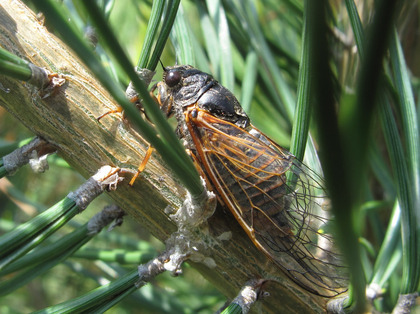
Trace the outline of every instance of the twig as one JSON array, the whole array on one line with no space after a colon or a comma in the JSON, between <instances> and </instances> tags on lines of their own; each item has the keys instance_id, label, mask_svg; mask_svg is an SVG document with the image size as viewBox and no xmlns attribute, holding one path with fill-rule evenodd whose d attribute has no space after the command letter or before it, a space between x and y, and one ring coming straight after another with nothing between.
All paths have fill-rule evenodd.
<instances>
[{"instance_id":1,"label":"twig","mask_svg":"<svg viewBox=\"0 0 420 314\"><path fill-rule=\"evenodd\" d=\"M29 143L17 149L11 153L3 157L3 164L4 168L9 176L13 175L19 168L28 163L30 163L32 168L35 172L44 172L48 167L46 164L46 158L48 155L56 150L53 146L44 140L37 137Z\"/></svg>"}]
</instances>

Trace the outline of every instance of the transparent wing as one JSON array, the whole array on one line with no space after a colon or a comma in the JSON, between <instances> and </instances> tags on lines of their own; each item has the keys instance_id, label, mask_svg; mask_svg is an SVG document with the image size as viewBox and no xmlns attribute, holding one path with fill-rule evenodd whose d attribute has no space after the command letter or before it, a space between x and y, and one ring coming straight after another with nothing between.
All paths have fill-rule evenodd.
<instances>
[{"instance_id":1,"label":"transparent wing","mask_svg":"<svg viewBox=\"0 0 420 314\"><path fill-rule=\"evenodd\" d=\"M345 270L340 260L340 255L334 251L332 237L320 231L328 222L325 210L321 209L325 199L324 190L320 184L321 180L317 175L298 161L288 152L275 144L257 129L250 127L246 130L208 114L204 111L198 109L198 114L187 114L187 123L199 157L211 182L224 202L229 208L255 245L274 261L292 280L305 289L315 294L330 297L345 291L345 276L339 274Z\"/></svg>"}]
</instances>

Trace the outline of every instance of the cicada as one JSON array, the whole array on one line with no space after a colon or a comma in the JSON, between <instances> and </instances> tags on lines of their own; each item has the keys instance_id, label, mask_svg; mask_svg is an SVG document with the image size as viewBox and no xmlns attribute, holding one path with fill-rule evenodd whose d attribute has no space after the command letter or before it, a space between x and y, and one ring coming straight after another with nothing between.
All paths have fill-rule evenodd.
<instances>
[{"instance_id":1,"label":"cicada","mask_svg":"<svg viewBox=\"0 0 420 314\"><path fill-rule=\"evenodd\" d=\"M249 118L234 95L211 76L190 66L175 66L164 68L163 80L152 87L151 91L167 117L175 116L177 123L177 134L193 159L197 168L217 195L220 202L229 209L257 248L266 254L291 280L311 293L327 297L335 296L344 290L344 278L339 274L342 263L338 253L332 249L333 240L331 236L320 231L328 221L322 206L325 195L319 176L301 163L289 152L275 143L250 123Z\"/></svg>"}]
</instances>

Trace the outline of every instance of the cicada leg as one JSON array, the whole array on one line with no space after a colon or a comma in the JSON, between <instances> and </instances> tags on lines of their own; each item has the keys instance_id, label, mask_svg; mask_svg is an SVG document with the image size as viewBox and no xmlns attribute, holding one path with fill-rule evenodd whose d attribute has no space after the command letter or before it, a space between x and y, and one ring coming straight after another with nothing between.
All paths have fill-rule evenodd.
<instances>
[{"instance_id":1,"label":"cicada leg","mask_svg":"<svg viewBox=\"0 0 420 314\"><path fill-rule=\"evenodd\" d=\"M135 181L143 170L144 170L147 163L150 158L152 153L153 153L154 149L152 146L149 146L146 152L145 156L138 169L136 173L131 180L129 184L131 186L133 186Z\"/></svg>"},{"instance_id":2,"label":"cicada leg","mask_svg":"<svg viewBox=\"0 0 420 314\"><path fill-rule=\"evenodd\" d=\"M95 119L99 122L103 117L104 117L110 114L119 113L123 113L123 108L119 106L118 108L114 110L110 110L110 111L104 113Z\"/></svg>"},{"instance_id":3,"label":"cicada leg","mask_svg":"<svg viewBox=\"0 0 420 314\"><path fill-rule=\"evenodd\" d=\"M133 186L140 173L144 171L146 165L150 158L152 153L153 153L154 149L152 146L149 146L146 152L145 156L140 165L136 173L130 181L129 186ZM187 149L187 154L192 158L193 162L201 177L206 181L206 185L209 187L211 186L210 182L207 177L198 160L194 153Z\"/></svg>"},{"instance_id":4,"label":"cicada leg","mask_svg":"<svg viewBox=\"0 0 420 314\"><path fill-rule=\"evenodd\" d=\"M108 115L117 113L122 114L123 121L124 119L124 112L123 107L119 106L114 110L111 110L104 113L95 119L99 122L103 117L104 117ZM129 100L130 102L135 104L139 101L138 96L136 96L129 98Z\"/></svg>"},{"instance_id":5,"label":"cicada leg","mask_svg":"<svg viewBox=\"0 0 420 314\"><path fill-rule=\"evenodd\" d=\"M144 158L138 168L136 173L130 181L128 185L133 186L136 180L140 174L145 168L148 161L149 160L154 149L153 147L149 146L147 150ZM130 102L135 104L139 111L143 113L146 119L150 121L142 106L137 94L133 95L129 99ZM96 118L97 121L110 114L121 113L124 121L124 110L120 105L117 109L108 111ZM154 94L154 92L159 84L155 84L150 91L150 96L159 106L162 109L161 99L156 97Z\"/></svg>"}]
</instances>

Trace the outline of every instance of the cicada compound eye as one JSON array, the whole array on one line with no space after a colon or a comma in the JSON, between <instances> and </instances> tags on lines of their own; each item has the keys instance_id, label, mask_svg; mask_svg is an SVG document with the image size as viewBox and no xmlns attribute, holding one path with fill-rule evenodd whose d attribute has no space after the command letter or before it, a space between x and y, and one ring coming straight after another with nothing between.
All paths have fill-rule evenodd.
<instances>
[{"instance_id":1,"label":"cicada compound eye","mask_svg":"<svg viewBox=\"0 0 420 314\"><path fill-rule=\"evenodd\" d=\"M177 85L181 80L181 73L178 71L170 71L165 75L164 79L165 83L170 87L173 87Z\"/></svg>"}]
</instances>

